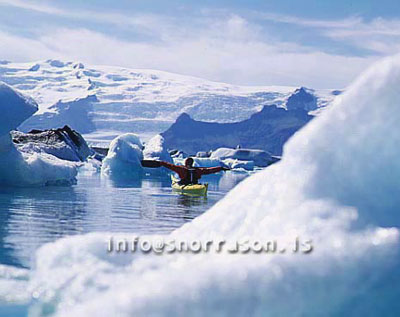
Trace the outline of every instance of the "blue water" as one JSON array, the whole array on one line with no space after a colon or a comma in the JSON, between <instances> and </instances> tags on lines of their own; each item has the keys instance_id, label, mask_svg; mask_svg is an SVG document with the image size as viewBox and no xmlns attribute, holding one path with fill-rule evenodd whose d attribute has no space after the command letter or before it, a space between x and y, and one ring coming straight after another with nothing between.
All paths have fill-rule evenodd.
<instances>
[{"instance_id":1,"label":"blue water","mask_svg":"<svg viewBox=\"0 0 400 317\"><path fill-rule=\"evenodd\" d=\"M102 178L98 174L92 175L79 175L77 185L69 187L17 188L0 188L0 263L20 267L29 268L33 265L35 250L45 243L50 242L65 236L99 231L116 232L125 232L142 234L153 233L168 233L203 213L218 201L232 188L239 182L246 177L246 174L226 173L222 175L214 175L201 178L209 184L209 192L207 197L192 197L176 194L171 191L169 177L154 177L133 181L117 182Z\"/></svg>"}]
</instances>

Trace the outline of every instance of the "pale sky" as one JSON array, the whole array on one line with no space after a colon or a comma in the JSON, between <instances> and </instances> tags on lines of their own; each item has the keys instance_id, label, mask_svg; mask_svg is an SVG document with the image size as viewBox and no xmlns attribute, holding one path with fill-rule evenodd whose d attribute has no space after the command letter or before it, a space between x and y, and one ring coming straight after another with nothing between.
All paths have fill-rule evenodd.
<instances>
[{"instance_id":1,"label":"pale sky","mask_svg":"<svg viewBox=\"0 0 400 317\"><path fill-rule=\"evenodd\" d=\"M302 85L312 88L343 88L360 72L377 59L400 52L400 4L396 1L351 1L347 0L327 1L319 0L287 1L230 1L226 0L202 1L101 0L91 1L46 1L0 0L0 60L27 62L56 58L69 61L80 61L91 64L113 65L161 70L200 77L211 80L244 85Z\"/></svg>"}]
</instances>

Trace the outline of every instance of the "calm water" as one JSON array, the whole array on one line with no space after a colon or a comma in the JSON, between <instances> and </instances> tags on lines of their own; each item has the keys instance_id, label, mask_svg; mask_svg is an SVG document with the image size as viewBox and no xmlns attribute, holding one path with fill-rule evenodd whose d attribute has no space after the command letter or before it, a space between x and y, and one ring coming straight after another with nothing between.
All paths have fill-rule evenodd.
<instances>
[{"instance_id":1,"label":"calm water","mask_svg":"<svg viewBox=\"0 0 400 317\"><path fill-rule=\"evenodd\" d=\"M246 174L226 173L221 176L215 175L205 177L201 179L209 183L209 193L207 197L190 197L173 193L170 186L170 179L166 177L156 177L135 181L117 182L102 178L98 174L92 175L79 175L77 185L70 187L19 188L0 188L0 263L10 265L29 268L32 263L35 250L45 243L53 241L67 235L82 234L95 231L144 233L167 233L189 221L206 211L226 194L229 190L246 177Z\"/></svg>"}]
</instances>

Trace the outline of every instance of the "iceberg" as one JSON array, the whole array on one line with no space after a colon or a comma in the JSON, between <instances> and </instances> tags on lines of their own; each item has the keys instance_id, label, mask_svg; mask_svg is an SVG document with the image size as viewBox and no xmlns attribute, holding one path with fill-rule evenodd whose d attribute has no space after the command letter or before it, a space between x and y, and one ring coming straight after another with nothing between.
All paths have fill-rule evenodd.
<instances>
[{"instance_id":1,"label":"iceberg","mask_svg":"<svg viewBox=\"0 0 400 317\"><path fill-rule=\"evenodd\" d=\"M2 111L2 116L0 120L0 185L5 186L38 186L58 184L71 184L76 181L77 169L76 164L59 159L55 156L44 153L39 153L28 151L20 151L12 141L11 130L15 129L24 121L35 113L38 109L37 105L33 100L22 95L14 90L6 84L0 83L0 108Z\"/></svg>"},{"instance_id":2,"label":"iceberg","mask_svg":"<svg viewBox=\"0 0 400 317\"><path fill-rule=\"evenodd\" d=\"M237 159L227 158L222 161L224 165L228 166L231 169L239 169L249 171L255 170L254 169L255 166L254 161L239 160Z\"/></svg>"},{"instance_id":3,"label":"iceberg","mask_svg":"<svg viewBox=\"0 0 400 317\"><path fill-rule=\"evenodd\" d=\"M199 151L198 153L197 151L196 157L205 158L210 157L211 153L211 151L208 152L204 151Z\"/></svg>"},{"instance_id":4,"label":"iceberg","mask_svg":"<svg viewBox=\"0 0 400 317\"><path fill-rule=\"evenodd\" d=\"M36 102L32 99L24 96L7 85L1 82L0 83L0 105L2 113L0 120L0 137L6 134L10 131L15 129L24 121L33 115L38 109Z\"/></svg>"},{"instance_id":5,"label":"iceberg","mask_svg":"<svg viewBox=\"0 0 400 317\"><path fill-rule=\"evenodd\" d=\"M190 240L226 239L231 240L246 238L256 242L274 239L285 246L292 241L307 241L314 247L305 254L293 253L292 249L282 249L277 253L167 253L160 255L133 253L108 254L105 247L111 233L99 233L65 238L43 246L37 253L36 265L29 287L38 300L38 312L45 312L50 308L59 316L199 315L354 315L394 315L400 308L398 297L400 293L399 218L400 198L398 194L400 175L399 147L400 125L400 55L379 62L359 77L327 110L292 137L285 146L282 160L243 181L224 198L205 213L164 238ZM153 242L161 237L147 236Z\"/></svg>"},{"instance_id":6,"label":"iceberg","mask_svg":"<svg viewBox=\"0 0 400 317\"><path fill-rule=\"evenodd\" d=\"M210 158L224 160L229 160L225 163L228 165L233 162L230 160L237 160L242 162L244 161L249 162L253 162L253 166L254 165L261 167L266 167L273 163L277 161L276 157L274 157L269 153L265 151L261 150L251 149L244 149L238 148L240 149L224 148L219 148L212 152Z\"/></svg>"},{"instance_id":7,"label":"iceberg","mask_svg":"<svg viewBox=\"0 0 400 317\"><path fill-rule=\"evenodd\" d=\"M28 152L45 153L50 154L60 159L65 160L79 162L83 162L87 160L89 156L93 155L94 151L90 149L83 137L76 131L72 129L67 125L62 128L46 130L33 130L28 133L24 133L19 131L12 131L11 134L13 141L18 150L22 152Z\"/></svg>"},{"instance_id":8,"label":"iceberg","mask_svg":"<svg viewBox=\"0 0 400 317\"><path fill-rule=\"evenodd\" d=\"M168 162L173 163L173 161L170 154L167 150L164 145L164 138L159 134L150 139L145 145L143 152L144 159L149 160L159 160Z\"/></svg>"},{"instance_id":9,"label":"iceberg","mask_svg":"<svg viewBox=\"0 0 400 317\"><path fill-rule=\"evenodd\" d=\"M221 161L221 160L213 158L207 158L193 157L194 163L193 165L196 167L212 167L221 166L223 165Z\"/></svg>"},{"instance_id":10,"label":"iceberg","mask_svg":"<svg viewBox=\"0 0 400 317\"><path fill-rule=\"evenodd\" d=\"M104 159L101 169L102 175L108 175L114 178L135 178L142 175L143 169L141 162L143 159L143 146L141 141L137 135L132 133L127 133L117 137L112 141L107 155Z\"/></svg>"},{"instance_id":11,"label":"iceberg","mask_svg":"<svg viewBox=\"0 0 400 317\"><path fill-rule=\"evenodd\" d=\"M164 145L164 138L159 134L157 134L148 141L145 145L143 152L143 156L145 160L152 160L163 161L173 163L173 160L170 154ZM162 168L144 168L145 173L155 175L168 174L169 170Z\"/></svg>"}]
</instances>

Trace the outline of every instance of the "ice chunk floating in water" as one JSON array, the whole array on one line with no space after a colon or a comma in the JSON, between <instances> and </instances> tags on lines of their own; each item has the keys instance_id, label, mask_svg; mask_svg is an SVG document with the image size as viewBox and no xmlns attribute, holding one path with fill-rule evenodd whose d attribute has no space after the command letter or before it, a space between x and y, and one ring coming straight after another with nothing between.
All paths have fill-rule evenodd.
<instances>
[{"instance_id":1,"label":"ice chunk floating in water","mask_svg":"<svg viewBox=\"0 0 400 317\"><path fill-rule=\"evenodd\" d=\"M158 160L165 161L170 163L174 163L167 149L164 145L164 138L159 134L157 134L148 141L144 148L143 153L144 159L149 160Z\"/></svg>"},{"instance_id":2,"label":"ice chunk floating in water","mask_svg":"<svg viewBox=\"0 0 400 317\"><path fill-rule=\"evenodd\" d=\"M53 309L60 316L73 316L206 315L272 315L392 315L400 309L398 298L400 294L399 223L400 196L398 192L400 181L399 141L400 133L400 57L396 56L378 63L365 73L335 102L334 106L295 135L286 145L282 161L243 181L222 200L204 214L171 234L171 238L190 239L223 238L276 239L279 243L292 241L297 235L301 239L312 239L313 251L308 254L293 254L288 250L281 254L165 254L160 256L132 254L108 255L105 250L109 234L95 234L66 238L44 246L37 252L37 264L30 287L39 297L39 309Z\"/></svg>"},{"instance_id":3,"label":"ice chunk floating in water","mask_svg":"<svg viewBox=\"0 0 400 317\"><path fill-rule=\"evenodd\" d=\"M114 178L134 178L142 174L143 169L141 165L141 160L143 160L143 154L142 150L143 146L137 134L127 133L117 137L111 142L109 151L103 162L102 168L101 170L103 174L108 175Z\"/></svg>"},{"instance_id":4,"label":"ice chunk floating in water","mask_svg":"<svg viewBox=\"0 0 400 317\"><path fill-rule=\"evenodd\" d=\"M163 161L173 163L173 160L166 147L165 146L164 138L159 134L157 134L148 141L145 145L143 152L143 156L145 160L152 160ZM145 168L143 169L146 174L159 175L168 174L170 171L165 168Z\"/></svg>"}]
</instances>

